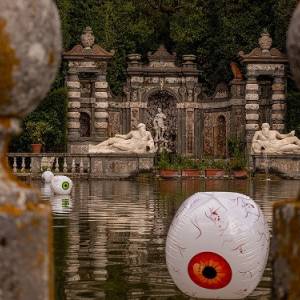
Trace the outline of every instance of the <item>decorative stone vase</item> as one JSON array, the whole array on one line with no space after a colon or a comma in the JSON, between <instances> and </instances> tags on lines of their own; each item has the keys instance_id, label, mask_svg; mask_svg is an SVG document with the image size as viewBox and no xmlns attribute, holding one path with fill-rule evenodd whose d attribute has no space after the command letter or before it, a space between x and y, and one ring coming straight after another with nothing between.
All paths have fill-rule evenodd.
<instances>
[{"instance_id":1,"label":"decorative stone vase","mask_svg":"<svg viewBox=\"0 0 300 300\"><path fill-rule=\"evenodd\" d=\"M188 62L194 62L196 60L196 56L192 54L187 54L189 55L183 55L182 57L183 61Z\"/></svg>"},{"instance_id":2,"label":"decorative stone vase","mask_svg":"<svg viewBox=\"0 0 300 300\"><path fill-rule=\"evenodd\" d=\"M32 149L32 153L41 153L42 145L43 144L31 144Z\"/></svg>"},{"instance_id":3,"label":"decorative stone vase","mask_svg":"<svg viewBox=\"0 0 300 300\"><path fill-rule=\"evenodd\" d=\"M135 66L139 66L141 63L141 57L143 57L139 54L135 53L131 54L130 54L127 56L129 61L130 66L134 67Z\"/></svg>"},{"instance_id":4,"label":"decorative stone vase","mask_svg":"<svg viewBox=\"0 0 300 300\"><path fill-rule=\"evenodd\" d=\"M272 42L272 38L271 38L269 33L268 32L263 32L261 35L260 39L259 37L259 45L262 50L263 53L269 53L270 48L271 50Z\"/></svg>"},{"instance_id":5,"label":"decorative stone vase","mask_svg":"<svg viewBox=\"0 0 300 300\"><path fill-rule=\"evenodd\" d=\"M181 174L182 177L199 177L200 175L200 171L197 169L182 169Z\"/></svg>"},{"instance_id":6,"label":"decorative stone vase","mask_svg":"<svg viewBox=\"0 0 300 300\"><path fill-rule=\"evenodd\" d=\"M160 177L165 178L177 178L181 176L181 172L179 170L169 169L161 169L160 172Z\"/></svg>"},{"instance_id":7,"label":"decorative stone vase","mask_svg":"<svg viewBox=\"0 0 300 300\"><path fill-rule=\"evenodd\" d=\"M92 27L86 27L86 28L81 36L81 42L84 48L87 49L91 49L95 42L95 37L91 28Z\"/></svg>"},{"instance_id":8,"label":"decorative stone vase","mask_svg":"<svg viewBox=\"0 0 300 300\"><path fill-rule=\"evenodd\" d=\"M220 178L225 176L225 171L222 169L205 169L205 177L214 178Z\"/></svg>"},{"instance_id":9,"label":"decorative stone vase","mask_svg":"<svg viewBox=\"0 0 300 300\"><path fill-rule=\"evenodd\" d=\"M136 62L141 60L141 54L135 53L130 54L128 55L128 59L132 62Z\"/></svg>"},{"instance_id":10,"label":"decorative stone vase","mask_svg":"<svg viewBox=\"0 0 300 300\"><path fill-rule=\"evenodd\" d=\"M248 178L248 174L246 170L234 170L233 169L232 174L235 179L246 179Z\"/></svg>"}]
</instances>

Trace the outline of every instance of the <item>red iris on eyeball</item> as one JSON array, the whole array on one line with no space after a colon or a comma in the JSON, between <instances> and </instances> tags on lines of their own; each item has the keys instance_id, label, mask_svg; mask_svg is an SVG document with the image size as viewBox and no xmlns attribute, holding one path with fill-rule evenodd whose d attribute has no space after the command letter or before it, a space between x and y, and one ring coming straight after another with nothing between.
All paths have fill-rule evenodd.
<instances>
[{"instance_id":1,"label":"red iris on eyeball","mask_svg":"<svg viewBox=\"0 0 300 300\"><path fill-rule=\"evenodd\" d=\"M216 253L210 252L203 252L194 256L190 261L188 267L188 272L190 277L194 283L203 288L210 289L220 289L226 287L230 282L232 278L232 272L231 268L229 264L223 257Z\"/></svg>"}]
</instances>

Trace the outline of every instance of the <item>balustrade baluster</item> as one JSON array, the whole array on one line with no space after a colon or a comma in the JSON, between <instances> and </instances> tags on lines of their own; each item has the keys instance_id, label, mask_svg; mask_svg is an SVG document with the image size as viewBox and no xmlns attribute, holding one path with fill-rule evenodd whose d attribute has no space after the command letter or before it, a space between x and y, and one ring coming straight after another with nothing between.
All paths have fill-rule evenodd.
<instances>
[{"instance_id":1,"label":"balustrade baluster","mask_svg":"<svg viewBox=\"0 0 300 300\"><path fill-rule=\"evenodd\" d=\"M25 157L22 157L21 171L22 173L25 172Z\"/></svg>"},{"instance_id":2,"label":"balustrade baluster","mask_svg":"<svg viewBox=\"0 0 300 300\"><path fill-rule=\"evenodd\" d=\"M84 167L83 158L81 158L80 161L80 173L83 173L84 171Z\"/></svg>"},{"instance_id":3,"label":"balustrade baluster","mask_svg":"<svg viewBox=\"0 0 300 300\"><path fill-rule=\"evenodd\" d=\"M58 173L59 171L59 166L58 157L56 157L55 160L55 172Z\"/></svg>"},{"instance_id":4,"label":"balustrade baluster","mask_svg":"<svg viewBox=\"0 0 300 300\"><path fill-rule=\"evenodd\" d=\"M71 172L74 173L76 172L76 165L75 160L73 157L72 163Z\"/></svg>"},{"instance_id":5,"label":"balustrade baluster","mask_svg":"<svg viewBox=\"0 0 300 300\"><path fill-rule=\"evenodd\" d=\"M68 173L68 171L67 160L65 156L64 158L63 171L64 173Z\"/></svg>"},{"instance_id":6,"label":"balustrade baluster","mask_svg":"<svg viewBox=\"0 0 300 300\"><path fill-rule=\"evenodd\" d=\"M13 172L16 173L17 173L17 158L15 157L13 157Z\"/></svg>"},{"instance_id":7,"label":"balustrade baluster","mask_svg":"<svg viewBox=\"0 0 300 300\"><path fill-rule=\"evenodd\" d=\"M32 172L32 157L30 157L29 160L29 171L31 175Z\"/></svg>"}]
</instances>

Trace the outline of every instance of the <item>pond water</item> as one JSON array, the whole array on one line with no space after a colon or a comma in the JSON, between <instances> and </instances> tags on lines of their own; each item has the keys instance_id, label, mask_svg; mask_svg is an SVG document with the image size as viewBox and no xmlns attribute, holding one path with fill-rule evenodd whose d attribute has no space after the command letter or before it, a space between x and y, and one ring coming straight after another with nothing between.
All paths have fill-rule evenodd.
<instances>
[{"instance_id":1,"label":"pond water","mask_svg":"<svg viewBox=\"0 0 300 300\"><path fill-rule=\"evenodd\" d=\"M76 181L71 198L61 197L51 198L54 218L54 233L56 284L56 300L141 299L188 299L174 285L168 273L165 261L165 241L169 226L176 211L182 202L189 196L198 191L229 191L243 193L253 198L261 207L270 225L272 216L272 202L283 199L295 198L300 188L300 181L291 181L276 179L267 182L263 177L257 177L253 180L158 180L143 178L133 181ZM270 299L271 272L269 263L259 287L248 299Z\"/></svg>"}]
</instances>

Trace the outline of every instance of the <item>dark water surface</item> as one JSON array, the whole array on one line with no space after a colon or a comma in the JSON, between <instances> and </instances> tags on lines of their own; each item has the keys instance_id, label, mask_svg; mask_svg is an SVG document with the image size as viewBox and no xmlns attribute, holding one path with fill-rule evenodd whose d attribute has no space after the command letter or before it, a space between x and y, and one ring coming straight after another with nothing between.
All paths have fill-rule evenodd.
<instances>
[{"instance_id":1,"label":"dark water surface","mask_svg":"<svg viewBox=\"0 0 300 300\"><path fill-rule=\"evenodd\" d=\"M188 299L174 285L168 273L165 261L165 241L169 226L176 211L182 202L193 193L200 191L228 191L244 193L253 198L261 207L270 225L272 216L272 202L283 199L295 198L300 188L300 181L291 181L276 179L268 182L258 177L253 180L165 180L141 179L134 181L76 181L72 194L71 199L57 197L51 199L54 217L55 259L56 281L56 300L141 299ZM259 286L249 299L270 299L271 271L269 263L263 278Z\"/></svg>"}]
</instances>

